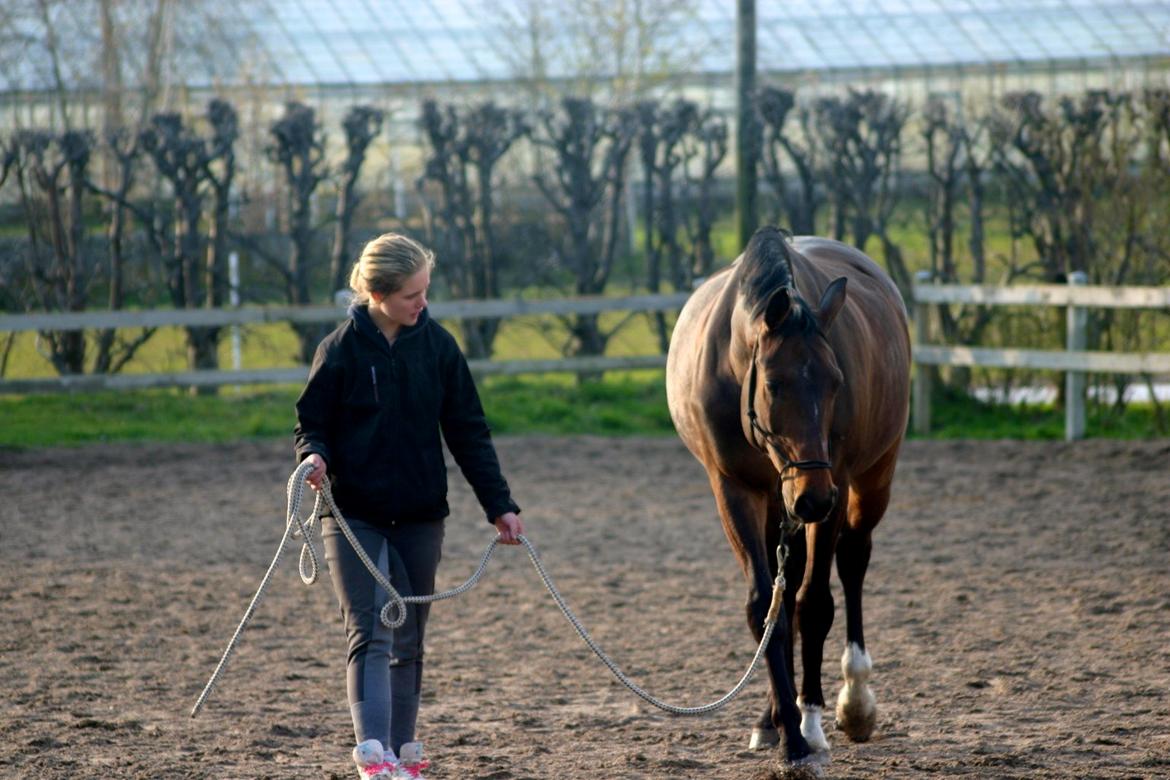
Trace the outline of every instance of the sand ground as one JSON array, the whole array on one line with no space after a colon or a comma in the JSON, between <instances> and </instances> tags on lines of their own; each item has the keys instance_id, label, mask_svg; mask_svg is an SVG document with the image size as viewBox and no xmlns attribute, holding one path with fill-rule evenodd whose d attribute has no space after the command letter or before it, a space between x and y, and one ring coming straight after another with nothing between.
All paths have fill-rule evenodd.
<instances>
[{"instance_id":1,"label":"sand ground","mask_svg":"<svg viewBox=\"0 0 1170 780\"><path fill-rule=\"evenodd\" d=\"M352 736L344 694L344 640L327 576L311 589L299 584L292 549L213 697L197 720L187 716L271 558L283 530L284 484L292 466L288 441L265 441L226 446L126 445L0 452L0 778L352 778ZM850 745L826 717L833 752L824 777L1156 778L1170 775L1170 443L914 442L906 444L890 510L878 532L866 590L867 632L881 721L871 742ZM558 613L521 549L501 549L478 590L433 609L420 735L434 760L433 779L764 778L774 776L775 754L745 751L750 726L765 701L766 677L758 673L742 696L715 715L683 720L651 710L614 681ZM743 618L744 585L719 527L704 473L676 439L501 438L499 450L533 540L566 597L600 642L638 682L669 701L690 706L714 699L735 682L755 650ZM455 476L440 587L451 587L469 575L491 535L463 481ZM844 621L839 611L826 648L826 691L836 697Z\"/></svg>"}]
</instances>

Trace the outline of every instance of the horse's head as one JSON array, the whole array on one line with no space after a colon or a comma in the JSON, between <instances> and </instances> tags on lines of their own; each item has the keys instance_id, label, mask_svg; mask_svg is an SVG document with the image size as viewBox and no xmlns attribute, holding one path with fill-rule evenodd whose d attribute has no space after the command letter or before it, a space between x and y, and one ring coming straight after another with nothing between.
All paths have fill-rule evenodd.
<instances>
[{"instance_id":1,"label":"horse's head","mask_svg":"<svg viewBox=\"0 0 1170 780\"><path fill-rule=\"evenodd\" d=\"M788 516L805 523L816 523L828 516L839 496L833 481L829 443L835 400L844 380L834 352L826 336L845 299L846 278L838 278L827 287L814 310L789 286L778 287L758 308L752 320L754 344L745 384L745 432L751 442L769 457L780 476L780 490Z\"/></svg>"}]
</instances>

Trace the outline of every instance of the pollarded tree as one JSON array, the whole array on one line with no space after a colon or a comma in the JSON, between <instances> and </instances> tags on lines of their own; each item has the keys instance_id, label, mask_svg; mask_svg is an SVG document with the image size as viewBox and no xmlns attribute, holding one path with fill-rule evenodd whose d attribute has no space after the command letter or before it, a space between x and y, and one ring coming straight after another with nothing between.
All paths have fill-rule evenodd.
<instances>
[{"instance_id":1,"label":"pollarded tree","mask_svg":"<svg viewBox=\"0 0 1170 780\"><path fill-rule=\"evenodd\" d=\"M316 230L312 222L314 193L319 185L329 174L325 160L325 139L313 108L297 102L289 102L285 114L270 127L274 141L268 148L269 157L281 167L287 183L290 238L287 263L282 270L286 285L286 296L289 303L303 305L311 303L310 284L314 261L313 242ZM326 332L321 325L293 325L299 341L301 362L311 362L317 345Z\"/></svg>"},{"instance_id":2,"label":"pollarded tree","mask_svg":"<svg viewBox=\"0 0 1170 780\"><path fill-rule=\"evenodd\" d=\"M797 235L815 235L817 213L825 198L820 181L822 175L813 125L812 111L806 106L797 107L795 93L790 90L773 87L763 87L756 98L756 108L764 130L762 162L765 179L774 192L781 207L789 228ZM796 173L796 181L792 183L786 169L789 164ZM795 121L791 120L795 108Z\"/></svg>"},{"instance_id":3,"label":"pollarded tree","mask_svg":"<svg viewBox=\"0 0 1170 780\"><path fill-rule=\"evenodd\" d=\"M817 100L814 110L825 155L826 178L834 213L833 236L843 241L847 232L853 245L864 250L872 236L881 242L886 268L906 298L909 294L911 279L900 249L890 236L890 222L899 196L895 181L899 170L902 131L909 114L907 106L893 98L872 90L850 90L846 98L830 97Z\"/></svg>"},{"instance_id":4,"label":"pollarded tree","mask_svg":"<svg viewBox=\"0 0 1170 780\"><path fill-rule=\"evenodd\" d=\"M991 154L987 140L988 116L964 117L958 108L935 96L929 100L923 112L921 134L926 155L928 185L926 214L931 278L937 282L981 284L988 283L984 235L984 179ZM938 309L942 332L947 343L969 344L982 342L986 331L996 318L996 310L992 307L977 305L941 305ZM966 390L970 383L971 371L966 366L950 369L951 384ZM960 258L960 223L968 224L969 263ZM1011 283L1020 273L1020 269L1010 261L997 281L1002 284ZM959 215L966 193L966 221ZM936 371L932 366L920 370Z\"/></svg>"},{"instance_id":5,"label":"pollarded tree","mask_svg":"<svg viewBox=\"0 0 1170 780\"><path fill-rule=\"evenodd\" d=\"M709 276L714 270L715 255L711 237L716 217L715 176L729 149L729 131L727 121L712 109L699 113L690 132L684 140L684 172L688 186L685 194L683 213L690 216L684 220L691 246L692 262L688 283L692 286L695 279Z\"/></svg>"},{"instance_id":6,"label":"pollarded tree","mask_svg":"<svg viewBox=\"0 0 1170 780\"><path fill-rule=\"evenodd\" d=\"M208 305L217 307L227 304L229 287L228 272L228 243L236 170L235 144L239 136L238 113L232 105L220 99L214 99L209 102L206 115L211 131L205 176L211 187L211 217L209 225L209 242L204 281L208 294Z\"/></svg>"},{"instance_id":7,"label":"pollarded tree","mask_svg":"<svg viewBox=\"0 0 1170 780\"><path fill-rule=\"evenodd\" d=\"M157 208L146 220L147 229L153 233L152 239L159 248L166 247L163 256L169 273L167 284L172 303L177 308L196 308L215 305L204 274L205 242L202 224L209 168L217 153L195 130L185 123L180 113L157 113L141 134L142 147L152 160L158 172L168 182L173 200L173 240L167 243ZM208 370L218 368L218 328L189 326L185 328L189 367L194 370ZM210 392L209 388L201 388L200 392Z\"/></svg>"},{"instance_id":8,"label":"pollarded tree","mask_svg":"<svg viewBox=\"0 0 1170 780\"><path fill-rule=\"evenodd\" d=\"M10 141L5 157L5 168L14 172L30 244L25 253L27 276L39 308L44 311L76 312L84 310L96 271L95 254L86 242L83 203L94 140L88 132L68 131L56 136L48 131L19 131ZM47 346L47 357L59 374L79 374L85 372L86 346L83 331L49 331L39 334Z\"/></svg>"},{"instance_id":9,"label":"pollarded tree","mask_svg":"<svg viewBox=\"0 0 1170 780\"><path fill-rule=\"evenodd\" d=\"M427 208L428 241L439 249L443 261L438 268L454 297L469 299L493 299L501 295L499 275L502 252L496 241L494 174L498 163L516 141L528 133L529 128L522 114L487 101L463 111L428 100L424 103L420 123L429 147L424 172L417 183L417 188ZM499 320L464 319L460 322L470 358L490 358ZM432 184L437 196L429 194L428 183Z\"/></svg>"},{"instance_id":10,"label":"pollarded tree","mask_svg":"<svg viewBox=\"0 0 1170 780\"><path fill-rule=\"evenodd\" d=\"M642 213L646 260L647 288L652 293L660 293L664 260L670 275L670 281L676 290L690 289L690 263L686 261L680 234L679 189L685 174L684 140L698 122L698 108L693 102L678 99L663 110L650 100L639 103L635 109L638 120L637 141L643 173L643 193ZM664 313L654 312L660 349L664 354L669 345L669 336Z\"/></svg>"},{"instance_id":11,"label":"pollarded tree","mask_svg":"<svg viewBox=\"0 0 1170 780\"><path fill-rule=\"evenodd\" d=\"M347 288L349 267L353 260L350 254L349 236L352 229L352 224L360 199L356 186L370 146L381 131L385 115L381 110L368 106L360 105L350 108L342 122L346 138L347 156L340 170L334 236L330 265L331 291L338 291Z\"/></svg>"},{"instance_id":12,"label":"pollarded tree","mask_svg":"<svg viewBox=\"0 0 1170 780\"><path fill-rule=\"evenodd\" d=\"M574 293L579 296L598 295L605 291L616 258L622 219L621 200L625 185L626 161L637 130L637 113L629 109L604 110L588 99L563 98L558 111L543 112L541 116L542 132L535 135L535 142L551 150L555 156L556 166L552 177L542 172L535 175L535 182L562 222L564 230L557 252L559 265L572 275ZM569 355L601 355L614 331L605 332L600 328L597 314L582 314L566 320L571 339L563 351Z\"/></svg>"},{"instance_id":13,"label":"pollarded tree","mask_svg":"<svg viewBox=\"0 0 1170 780\"><path fill-rule=\"evenodd\" d=\"M111 181L112 190L106 191L91 181L89 185L90 189L105 197L108 223L107 302L109 310L118 310L124 307L127 289L125 269L127 265L127 230L131 210L128 206L143 151L140 135L121 128L109 132L105 140L104 148L111 162L107 169L107 176ZM139 347L153 335L155 328L144 328L135 337L119 339L119 332L114 329L103 329L98 332L95 341L97 349L93 369L95 373L117 373L133 356Z\"/></svg>"}]
</instances>

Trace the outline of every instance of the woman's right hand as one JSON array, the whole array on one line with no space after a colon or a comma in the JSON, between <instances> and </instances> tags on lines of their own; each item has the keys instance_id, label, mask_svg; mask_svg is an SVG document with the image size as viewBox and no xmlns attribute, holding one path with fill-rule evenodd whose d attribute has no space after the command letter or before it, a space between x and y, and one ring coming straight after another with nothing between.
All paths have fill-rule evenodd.
<instances>
[{"instance_id":1,"label":"woman's right hand","mask_svg":"<svg viewBox=\"0 0 1170 780\"><path fill-rule=\"evenodd\" d=\"M311 453L305 460L313 464L314 468L306 475L305 480L314 491L318 491L327 472L327 467L323 458L318 453Z\"/></svg>"}]
</instances>

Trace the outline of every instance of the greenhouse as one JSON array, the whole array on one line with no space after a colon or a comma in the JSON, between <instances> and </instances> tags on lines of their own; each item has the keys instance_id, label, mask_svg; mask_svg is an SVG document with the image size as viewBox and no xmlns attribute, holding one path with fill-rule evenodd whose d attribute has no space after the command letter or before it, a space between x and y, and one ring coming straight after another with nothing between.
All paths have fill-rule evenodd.
<instances>
[{"instance_id":1,"label":"greenhouse","mask_svg":"<svg viewBox=\"0 0 1170 780\"><path fill-rule=\"evenodd\" d=\"M148 98L156 109L201 105L209 93L249 93L253 99L279 102L293 96L324 105L364 101L402 109L401 99L429 95L467 99L485 96L522 102L541 92L587 87L622 96L684 90L704 104L726 107L735 59L735 5L725 0L665 0L603 4L574 0L551 4L503 0L438 0L342 3L337 0L253 0L189 3L96 0L42 4L15 1L0 19L0 126L59 123L57 93L68 93L90 122L115 90ZM1170 67L1170 4L1164 0L847 0L830 2L757 2L757 63L760 81L808 90L863 84L913 98L940 92L986 95L1030 88L1048 94L1090 88L1127 89L1166 84Z\"/></svg>"}]
</instances>

